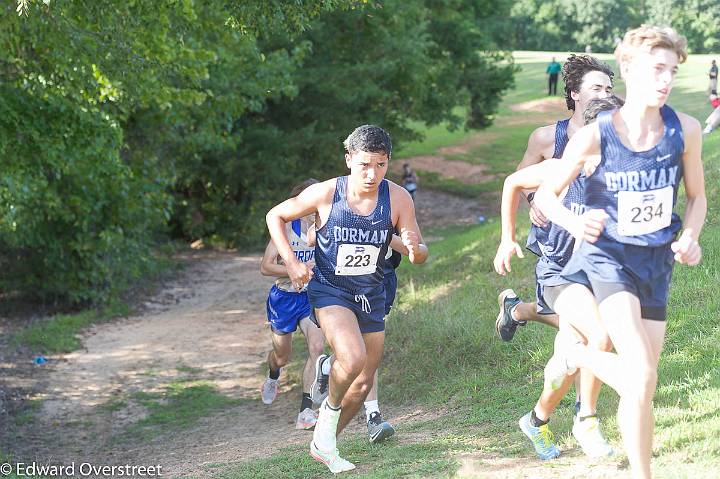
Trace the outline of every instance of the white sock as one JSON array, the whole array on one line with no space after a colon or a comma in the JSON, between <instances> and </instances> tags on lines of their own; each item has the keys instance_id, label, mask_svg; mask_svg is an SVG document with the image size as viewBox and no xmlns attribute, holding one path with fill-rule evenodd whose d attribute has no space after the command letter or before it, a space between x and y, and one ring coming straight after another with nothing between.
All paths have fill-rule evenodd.
<instances>
[{"instance_id":1,"label":"white sock","mask_svg":"<svg viewBox=\"0 0 720 479\"><path fill-rule=\"evenodd\" d=\"M334 360L334 356L329 356L328 358L323 361L321 366L322 374L327 375L331 374L330 373L331 368L333 360Z\"/></svg>"},{"instance_id":2,"label":"white sock","mask_svg":"<svg viewBox=\"0 0 720 479\"><path fill-rule=\"evenodd\" d=\"M324 451L334 451L336 447L337 424L341 413L341 409L335 410L327 406L327 398L320 409L318 418L313 435L313 442L318 449Z\"/></svg>"},{"instance_id":3,"label":"white sock","mask_svg":"<svg viewBox=\"0 0 720 479\"><path fill-rule=\"evenodd\" d=\"M378 402L378 400L373 400L369 401L365 401L364 404L366 415L366 422L370 420L370 417L372 413L376 412L380 413Z\"/></svg>"}]
</instances>

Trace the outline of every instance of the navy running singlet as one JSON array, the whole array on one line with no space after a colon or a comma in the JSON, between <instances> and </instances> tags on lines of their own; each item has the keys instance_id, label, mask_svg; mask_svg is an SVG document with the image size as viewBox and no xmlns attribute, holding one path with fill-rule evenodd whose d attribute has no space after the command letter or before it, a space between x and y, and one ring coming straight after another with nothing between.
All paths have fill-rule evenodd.
<instances>
[{"instance_id":1,"label":"navy running singlet","mask_svg":"<svg viewBox=\"0 0 720 479\"><path fill-rule=\"evenodd\" d=\"M642 246L660 246L671 242L681 226L681 220L673 210L676 200L678 188L683 174L682 165L684 142L681 124L675 112L668 106L663 106L660 110L664 124L664 133L659 143L648 151L633 152L621 143L612 122L613 112L602 112L598 115L601 143L601 159L596 171L585 180L585 204L588 209L604 209L609 216L602 234L607 239L621 243Z\"/></svg>"},{"instance_id":2,"label":"navy running singlet","mask_svg":"<svg viewBox=\"0 0 720 479\"><path fill-rule=\"evenodd\" d=\"M569 141L567 131L570 119L566 119L557 122L555 132L555 143L553 155L553 158L561 158ZM526 248L538 256L543 256L539 243L547 241L547 236L546 234L549 227L544 228L544 229L531 224L531 226L526 243Z\"/></svg>"},{"instance_id":3,"label":"navy running singlet","mask_svg":"<svg viewBox=\"0 0 720 479\"><path fill-rule=\"evenodd\" d=\"M382 284L385 259L393 231L388 180L383 180L379 186L376 207L370 215L363 216L351 211L347 201L347 192L348 176L338 177L330 214L325 224L317 231L314 276L320 283L354 294L361 294Z\"/></svg>"}]
</instances>

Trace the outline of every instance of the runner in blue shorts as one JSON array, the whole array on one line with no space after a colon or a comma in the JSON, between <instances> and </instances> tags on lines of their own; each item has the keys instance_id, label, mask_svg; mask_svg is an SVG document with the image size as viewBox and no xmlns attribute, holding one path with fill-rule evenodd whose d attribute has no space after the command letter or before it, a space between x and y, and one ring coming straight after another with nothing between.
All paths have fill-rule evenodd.
<instances>
[{"instance_id":1,"label":"runner in blue shorts","mask_svg":"<svg viewBox=\"0 0 720 479\"><path fill-rule=\"evenodd\" d=\"M571 117L536 129L529 138L527 147L522 160L517 167L517 171L552 158L562 158L566 145L575 132L585 125L584 112L590 101L609 97L612 93L613 73L609 66L588 55L570 55L562 67L562 76L564 85L566 106L572 113ZM545 304L538 290L534 302L523 302L513 289L505 289L498 295L499 309L495 325L497 333L503 341L511 341L518 326L523 326L530 322L538 322L558 328L557 315ZM547 219L536 207L533 200L534 188L524 189L530 208L531 225L526 244L527 249L541 258L543 243L547 241L547 233L550 227ZM521 249L517 249L517 255L523 257ZM579 408L579 400L575 404Z\"/></svg>"},{"instance_id":2,"label":"runner in blue shorts","mask_svg":"<svg viewBox=\"0 0 720 479\"><path fill-rule=\"evenodd\" d=\"M707 210L701 154L701 127L696 119L675 111L666 104L678 67L686 58L686 40L670 28L643 26L626 33L615 54L627 87L627 101L620 110L600 114L597 122L578 131L566 148L564 160L538 189L535 201L549 219L573 234L581 243L563 270L563 276L574 283L556 299L556 304L568 302L581 316L585 310L597 307L602 321L614 345L616 353L602 352L584 346L574 340L555 344L556 368L546 368L546 381L554 382L576 367L588 368L620 395L618 421L633 477L642 479L651 478L651 458L654 423L652 401L657 384L657 366L666 330L666 309L673 262L695 266L702 259L698 240ZM579 218L562 205L558 196L583 170L586 174L584 202L589 211ZM674 210L681 179L684 183L686 200L684 231L680 234L681 220ZM567 320L572 326L575 316Z\"/></svg>"},{"instance_id":3,"label":"runner in blue shorts","mask_svg":"<svg viewBox=\"0 0 720 479\"><path fill-rule=\"evenodd\" d=\"M522 190L539 186L547 174L551 174L558 159L551 159L541 163L524 168L506 178L503 189L501 209L502 225L502 238L494 262L495 271L504 276L510 270L510 261L513 255L522 251L515 238L516 216ZM538 302L546 305L549 310L558 314L561 319L574 311L556 309L555 300L559 294L570 282L560 275L572 255L575 239L564 229L551 223L543 231L545 237L536 268L538 291ZM544 460L557 458L561 453L548 426L550 417L572 383L575 374L564 376L561 383L556 385L546 385L534 408L520 419L520 428L531 441L538 456ZM583 400L575 416L572 432L586 455L593 457L612 455L613 450L602 435L597 416L597 402L601 385L591 373L582 379L581 386ZM579 331L585 343L592 337L598 349L608 351L613 348L606 334L602 329L599 316L584 318L588 326ZM581 175L571 183L563 195L563 204L577 215L584 213L584 176ZM593 122L599 112L620 107L623 101L614 96L591 100L583 113L586 123Z\"/></svg>"},{"instance_id":4,"label":"runner in blue shorts","mask_svg":"<svg viewBox=\"0 0 720 479\"><path fill-rule=\"evenodd\" d=\"M276 398L278 391L278 381L281 368L289 362L292 350L292 333L299 328L305 336L308 349L308 356L303 372L303 387L300 408L296 423L296 429L312 429L317 421L317 414L313 409L313 404L310 394L310 389L314 376L314 366L324 347L324 336L321 330L309 320L310 308L306 291L296 291L288 277L287 269L279 256L274 243L269 241L261 263L261 274L269 276L273 276L277 278L269 293L266 305L268 319L272 333L272 349L268 355L268 376L261 387L261 399L266 404L271 404ZM285 225L286 234L289 240L292 251L297 260L309 265L314 264L314 249L308 245L308 230L314 228L314 215L294 220ZM309 186L318 182L310 179L295 187L291 193L292 198Z\"/></svg>"},{"instance_id":5,"label":"runner in blue shorts","mask_svg":"<svg viewBox=\"0 0 720 479\"><path fill-rule=\"evenodd\" d=\"M352 132L344 142L346 164L351 174L311 186L299 195L276 206L266 216L271 236L287 266L290 277L296 289L301 289L307 283L308 297L313 310L312 318L321 326L335 356L330 376L328 396L321 406L310 449L313 457L322 462L334 473L354 469L354 465L339 456L335 438L360 408L372 385L375 372L382 356L384 340L385 289L383 283L384 256L396 228L412 263L424 263L428 254L427 247L423 244L411 197L403 187L384 179L392 151L390 137L379 127L365 124ZM312 270L294 257L283 224L313 213L317 213L316 222L317 244L315 250L316 267Z\"/></svg>"}]
</instances>

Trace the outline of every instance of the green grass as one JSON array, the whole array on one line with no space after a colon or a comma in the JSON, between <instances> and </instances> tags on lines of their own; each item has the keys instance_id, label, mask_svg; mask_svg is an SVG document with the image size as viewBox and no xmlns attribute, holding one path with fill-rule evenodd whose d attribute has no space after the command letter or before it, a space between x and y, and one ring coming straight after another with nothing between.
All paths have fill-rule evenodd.
<instances>
[{"instance_id":1,"label":"green grass","mask_svg":"<svg viewBox=\"0 0 720 479\"><path fill-rule=\"evenodd\" d=\"M511 343L503 343L493 334L498 292L511 286L524 298L534 298L533 259L515 261L510 277L496 276L491 263L500 236L497 222L467 228L453 227L432 234L444 238L431 244L431 255L426 265L417 268L404 262L398 273L401 285L395 309L387 321L386 350L380 373L380 402L396 406L421 404L430 410L444 411L436 419L402 425L396 439L376 448L366 443L364 436L345 435L339 442L340 450L359 465L361 477L447 477L457 471L456 455L469 450L507 457L534 457L517 425L517 419L532 408L542 388L542 369L551 352L554 330L534 323L522 328ZM720 134L716 133L703 140L709 210L702 237L703 263L697 267L676 266L670 300L667 338L659 369L660 382L655 399L656 422L654 470L656 478L716 478L720 462L720 326L718 321L720 272ZM218 468L226 478L280 477L328 477L326 469L309 458L306 447L291 447L279 451L271 458ZM693 56L682 68L669 104L702 120L710 111L704 93L709 56ZM536 83L550 54L521 52L515 56L523 68L517 79L517 88L508 94L503 105L543 96ZM520 128L498 138L498 170L512 171L520 158L514 155L522 136L529 130ZM570 433L573 398L566 397L551 421L562 448L576 447ZM618 396L605 386L598 409L611 442L620 443L615 417ZM433 145L453 140L450 136L442 135Z\"/></svg>"},{"instance_id":2,"label":"green grass","mask_svg":"<svg viewBox=\"0 0 720 479\"><path fill-rule=\"evenodd\" d=\"M405 477L426 477L456 471L457 465L447 454L448 449L470 450L469 445L456 442L452 437L431 439L422 443L406 444L398 444L395 440L381 445L372 445L364 437L351 439L343 443L343 452L349 461L365 462L365 467L361 466L352 473L352 477L386 479ZM279 450L272 458L248 462L229 472L222 473L216 476L224 479L277 478L299 479L304 478L327 477L328 473L326 467L310 457L305 447L287 447Z\"/></svg>"},{"instance_id":3,"label":"green grass","mask_svg":"<svg viewBox=\"0 0 720 479\"><path fill-rule=\"evenodd\" d=\"M15 424L17 426L22 426L34 422L36 416L39 410L42 406L42 400L38 399L32 399L24 402L22 411L14 418Z\"/></svg>"},{"instance_id":4,"label":"green grass","mask_svg":"<svg viewBox=\"0 0 720 479\"><path fill-rule=\"evenodd\" d=\"M201 418L241 404L244 400L232 399L218 392L214 385L203 381L185 380L174 381L167 385L162 392L135 392L130 399L146 408L148 412L147 416L131 426L126 430L126 435L139 436L147 440L166 433L190 427ZM109 404L109 408L118 407L114 404Z\"/></svg>"},{"instance_id":5,"label":"green grass","mask_svg":"<svg viewBox=\"0 0 720 479\"><path fill-rule=\"evenodd\" d=\"M128 315L130 311L128 305L120 301L114 301L100 310L91 309L72 314L61 314L47 320L40 321L14 334L10 342L16 346L24 346L31 349L35 352L48 354L69 352L79 348L81 344L78 334L89 325L116 317Z\"/></svg>"}]
</instances>

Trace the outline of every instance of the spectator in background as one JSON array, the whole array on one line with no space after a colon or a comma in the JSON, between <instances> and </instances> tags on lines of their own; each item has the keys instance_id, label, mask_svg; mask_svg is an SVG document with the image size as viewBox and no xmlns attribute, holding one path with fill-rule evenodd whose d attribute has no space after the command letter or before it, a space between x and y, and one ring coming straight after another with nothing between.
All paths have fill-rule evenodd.
<instances>
[{"instance_id":1,"label":"spectator in background","mask_svg":"<svg viewBox=\"0 0 720 479\"><path fill-rule=\"evenodd\" d=\"M709 75L709 81L708 92L712 93L713 91L717 92L717 86L718 68L715 60L712 60L710 69L708 73Z\"/></svg>"},{"instance_id":2,"label":"spectator in background","mask_svg":"<svg viewBox=\"0 0 720 479\"><path fill-rule=\"evenodd\" d=\"M706 126L703 131L703 134L708 134L712 132L720 123L720 99L717 94L717 90L712 90L710 96L710 102L713 109L712 113L708 117L705 121Z\"/></svg>"},{"instance_id":3,"label":"spectator in background","mask_svg":"<svg viewBox=\"0 0 720 479\"><path fill-rule=\"evenodd\" d=\"M557 62L553 56L551 63L547 66L546 72L549 76L548 81L548 95L557 95L557 90L558 76L561 69L561 65Z\"/></svg>"},{"instance_id":4,"label":"spectator in background","mask_svg":"<svg viewBox=\"0 0 720 479\"><path fill-rule=\"evenodd\" d=\"M417 189L418 184L418 180L417 176L408 163L403 163L403 173L402 180L404 188L409 192L413 200L415 199L415 193Z\"/></svg>"}]
</instances>

